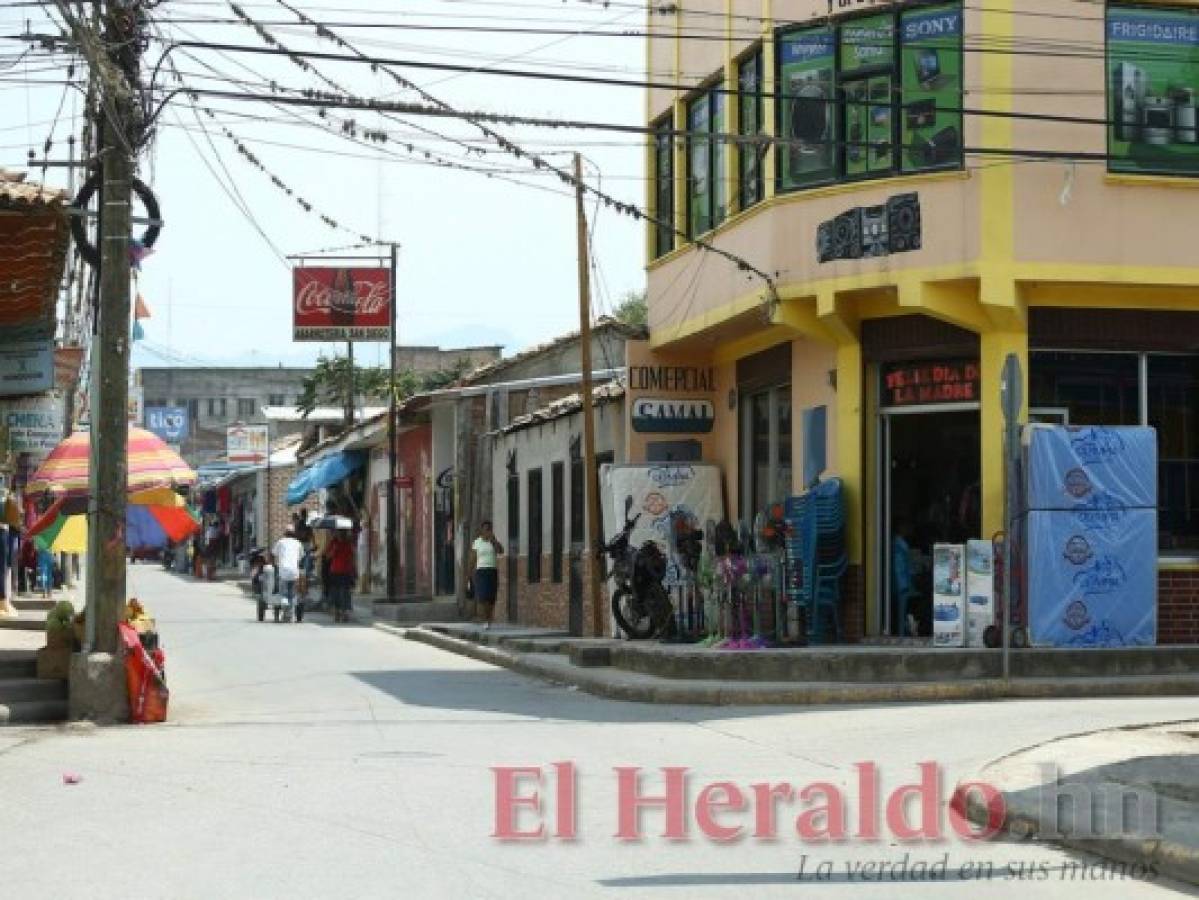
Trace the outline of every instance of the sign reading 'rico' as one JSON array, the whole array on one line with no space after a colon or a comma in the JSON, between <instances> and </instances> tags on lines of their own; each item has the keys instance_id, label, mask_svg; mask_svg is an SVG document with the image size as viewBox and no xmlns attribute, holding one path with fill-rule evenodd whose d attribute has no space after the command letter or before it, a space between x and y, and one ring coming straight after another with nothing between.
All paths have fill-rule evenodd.
<instances>
[{"instance_id":1,"label":"sign reading 'rico'","mask_svg":"<svg viewBox=\"0 0 1199 900\"><path fill-rule=\"evenodd\" d=\"M980 397L980 376L978 364L972 362L902 364L889 367L884 373L884 404L893 407L933 404L978 402Z\"/></svg>"},{"instance_id":2,"label":"sign reading 'rico'","mask_svg":"<svg viewBox=\"0 0 1199 900\"><path fill-rule=\"evenodd\" d=\"M390 335L391 293L389 271L385 268L357 268L304 267L294 269L293 286L293 338L297 341L387 341Z\"/></svg>"}]
</instances>

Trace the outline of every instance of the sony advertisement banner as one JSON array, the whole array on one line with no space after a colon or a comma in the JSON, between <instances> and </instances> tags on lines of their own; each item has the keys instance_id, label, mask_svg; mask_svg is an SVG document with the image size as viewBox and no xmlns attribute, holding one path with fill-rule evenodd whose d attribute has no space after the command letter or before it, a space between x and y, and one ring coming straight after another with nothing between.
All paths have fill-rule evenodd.
<instances>
[{"instance_id":1,"label":"sony advertisement banner","mask_svg":"<svg viewBox=\"0 0 1199 900\"><path fill-rule=\"evenodd\" d=\"M1108 98L1110 168L1115 171L1161 173L1199 174L1199 116L1196 103L1199 92L1199 10L1153 9L1140 6L1109 7L1107 11Z\"/></svg>"},{"instance_id":2,"label":"sony advertisement banner","mask_svg":"<svg viewBox=\"0 0 1199 900\"><path fill-rule=\"evenodd\" d=\"M959 166L962 152L962 57L963 9L957 3L913 10L902 14L900 26L903 110L901 119L902 167L906 172Z\"/></svg>"},{"instance_id":3,"label":"sony advertisement banner","mask_svg":"<svg viewBox=\"0 0 1199 900\"><path fill-rule=\"evenodd\" d=\"M189 422L188 411L186 407L146 407L145 412L145 427L169 445L177 445L189 434Z\"/></svg>"},{"instance_id":4,"label":"sony advertisement banner","mask_svg":"<svg viewBox=\"0 0 1199 900\"><path fill-rule=\"evenodd\" d=\"M227 460L229 464L254 465L266 463L268 451L268 425L234 425L227 428Z\"/></svg>"},{"instance_id":5,"label":"sony advertisement banner","mask_svg":"<svg viewBox=\"0 0 1199 900\"><path fill-rule=\"evenodd\" d=\"M293 270L293 339L297 341L343 342L354 341L386 341L390 340L391 292L390 271L384 267L364 268L298 267Z\"/></svg>"}]
</instances>

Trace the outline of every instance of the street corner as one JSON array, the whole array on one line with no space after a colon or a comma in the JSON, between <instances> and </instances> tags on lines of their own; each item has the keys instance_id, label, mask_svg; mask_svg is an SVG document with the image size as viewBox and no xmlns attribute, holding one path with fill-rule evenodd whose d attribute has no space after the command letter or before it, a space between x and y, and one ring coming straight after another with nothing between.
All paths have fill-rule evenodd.
<instances>
[{"instance_id":1,"label":"street corner","mask_svg":"<svg viewBox=\"0 0 1199 900\"><path fill-rule=\"evenodd\" d=\"M950 802L952 812L990 833L1047 842L1100 857L1114 865L1113 874L1141 878L1168 877L1199 885L1199 722L1190 720L1110 729L1066 736L1007 754L982 767L974 776L958 781Z\"/></svg>"}]
</instances>

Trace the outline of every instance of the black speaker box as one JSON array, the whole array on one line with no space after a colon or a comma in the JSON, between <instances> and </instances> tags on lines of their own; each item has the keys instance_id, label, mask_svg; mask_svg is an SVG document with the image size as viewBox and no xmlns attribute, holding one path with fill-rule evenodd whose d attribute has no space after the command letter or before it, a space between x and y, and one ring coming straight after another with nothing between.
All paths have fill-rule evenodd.
<instances>
[{"instance_id":1,"label":"black speaker box","mask_svg":"<svg viewBox=\"0 0 1199 900\"><path fill-rule=\"evenodd\" d=\"M862 257L875 257L888 255L890 248L888 237L889 227L887 206L880 205L861 209L862 245Z\"/></svg>"},{"instance_id":2,"label":"black speaker box","mask_svg":"<svg viewBox=\"0 0 1199 900\"><path fill-rule=\"evenodd\" d=\"M831 220L820 223L817 230L817 236L816 241L818 262L823 263L833 260L835 258L833 254L833 224Z\"/></svg>"},{"instance_id":3,"label":"black speaker box","mask_svg":"<svg viewBox=\"0 0 1199 900\"><path fill-rule=\"evenodd\" d=\"M854 208L839 215L832 220L832 237L834 258L843 259L859 259L862 255L862 208Z\"/></svg>"},{"instance_id":4,"label":"black speaker box","mask_svg":"<svg viewBox=\"0 0 1199 900\"><path fill-rule=\"evenodd\" d=\"M891 253L907 252L920 249L922 245L921 214L918 193L908 193L890 197L886 205L887 217L887 239Z\"/></svg>"}]
</instances>

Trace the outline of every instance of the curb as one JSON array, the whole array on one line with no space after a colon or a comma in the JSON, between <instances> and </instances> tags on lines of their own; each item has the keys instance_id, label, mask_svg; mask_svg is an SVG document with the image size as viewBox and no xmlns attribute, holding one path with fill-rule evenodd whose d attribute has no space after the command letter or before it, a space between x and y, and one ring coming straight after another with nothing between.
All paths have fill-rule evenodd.
<instances>
[{"instance_id":1,"label":"curb","mask_svg":"<svg viewBox=\"0 0 1199 900\"><path fill-rule=\"evenodd\" d=\"M1145 867L1158 875L1199 886L1199 848L1161 839L1140 839L1129 837L1101 838L1056 834L1045 834L1040 819L1035 813L1010 802L1008 792L1003 792L1005 803L1005 818L999 829L1019 839L1035 838L1050 844L1098 856L1129 865ZM950 804L968 821L982 828L990 824L990 809L975 793L968 794L963 805L961 792L956 791Z\"/></svg>"},{"instance_id":2,"label":"curb","mask_svg":"<svg viewBox=\"0 0 1199 900\"><path fill-rule=\"evenodd\" d=\"M1034 679L1009 682L993 679L965 681L877 683L787 682L734 682L693 679L669 679L621 669L578 667L559 654L514 652L498 647L459 638L421 627L404 628L374 623L375 628L440 649L554 683L568 685L606 699L665 704L704 705L827 705L1050 698L1078 696L1082 687L1092 696L1199 695L1199 677L1157 677Z\"/></svg>"}]
</instances>

